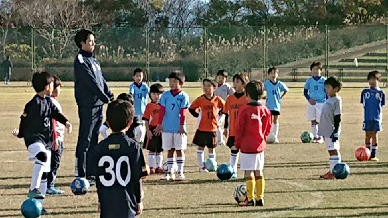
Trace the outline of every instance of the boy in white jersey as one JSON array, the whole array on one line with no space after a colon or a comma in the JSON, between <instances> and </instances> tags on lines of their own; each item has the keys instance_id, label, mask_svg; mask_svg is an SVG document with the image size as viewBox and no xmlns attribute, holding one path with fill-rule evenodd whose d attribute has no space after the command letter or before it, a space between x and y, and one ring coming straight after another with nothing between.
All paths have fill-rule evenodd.
<instances>
[{"instance_id":1,"label":"boy in white jersey","mask_svg":"<svg viewBox=\"0 0 388 218\"><path fill-rule=\"evenodd\" d=\"M321 76L322 68L322 64L319 62L314 62L310 65L310 69L312 74L311 78L307 79L306 83L304 87L304 95L308 102L307 105L307 119L311 122L312 132L314 136L313 142L318 143L323 143L323 139L318 133L318 126L322 108L327 96L326 95L324 83L326 79L325 77Z\"/></svg>"},{"instance_id":2,"label":"boy in white jersey","mask_svg":"<svg viewBox=\"0 0 388 218\"><path fill-rule=\"evenodd\" d=\"M61 161L62 154L64 149L64 140L65 126L56 120L52 118L53 128L53 142L51 148L51 166L50 171L47 176L47 189L46 193L50 195L60 194L64 194L64 191L56 188L55 185L57 174ZM61 91L61 81L58 76L54 75L54 89L51 95L51 100L54 105L58 108L59 112L63 113L62 108L60 104L57 99L59 98Z\"/></svg>"},{"instance_id":3,"label":"boy in white jersey","mask_svg":"<svg viewBox=\"0 0 388 218\"><path fill-rule=\"evenodd\" d=\"M280 114L281 105L283 97L285 96L288 91L288 87L282 82L278 80L278 75L279 71L276 67L272 67L268 69L268 79L264 84L264 88L266 92L266 106L270 109L272 116L272 127L270 135L272 134L276 140L272 143L279 143L278 136L279 131L279 127L278 118Z\"/></svg>"},{"instance_id":4,"label":"boy in white jersey","mask_svg":"<svg viewBox=\"0 0 388 218\"><path fill-rule=\"evenodd\" d=\"M324 83L326 91L328 98L323 105L320 119L319 128L319 135L323 136L330 158L329 157L330 170L325 174L320 176L320 178L325 179L333 179L335 178L332 172L333 169L336 164L341 162L340 146L339 141L341 130L342 100L338 93L342 86L341 82L337 78L333 77L329 77Z\"/></svg>"},{"instance_id":5,"label":"boy in white jersey","mask_svg":"<svg viewBox=\"0 0 388 218\"><path fill-rule=\"evenodd\" d=\"M228 77L228 73L224 70L222 69L217 72L216 77L216 81L218 85L216 89L214 95L219 96L220 96L225 102L227 97L235 92L235 91L226 81ZM218 117L218 125L217 136L218 144L220 145L225 144L224 135L223 137L224 129L225 115L221 113Z\"/></svg>"}]
</instances>

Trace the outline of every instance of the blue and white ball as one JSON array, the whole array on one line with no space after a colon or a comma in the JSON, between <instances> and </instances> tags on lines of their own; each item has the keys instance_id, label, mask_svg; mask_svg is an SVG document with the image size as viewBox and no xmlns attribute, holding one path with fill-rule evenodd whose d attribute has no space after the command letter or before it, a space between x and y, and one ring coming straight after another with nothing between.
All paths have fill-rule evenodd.
<instances>
[{"instance_id":1,"label":"blue and white ball","mask_svg":"<svg viewBox=\"0 0 388 218\"><path fill-rule=\"evenodd\" d=\"M90 185L89 181L85 178L77 177L78 178L74 179L70 186L72 191L75 195L83 195L87 193L90 187Z\"/></svg>"},{"instance_id":2,"label":"blue and white ball","mask_svg":"<svg viewBox=\"0 0 388 218\"><path fill-rule=\"evenodd\" d=\"M24 201L21 206L21 211L23 216L27 218L35 218L40 216L43 208L41 202L35 199L31 198Z\"/></svg>"}]
</instances>

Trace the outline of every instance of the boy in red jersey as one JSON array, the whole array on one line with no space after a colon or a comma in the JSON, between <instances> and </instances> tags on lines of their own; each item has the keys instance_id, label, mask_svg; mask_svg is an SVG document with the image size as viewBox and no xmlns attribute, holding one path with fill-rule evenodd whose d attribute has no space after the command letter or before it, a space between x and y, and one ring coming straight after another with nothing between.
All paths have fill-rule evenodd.
<instances>
[{"instance_id":1,"label":"boy in red jersey","mask_svg":"<svg viewBox=\"0 0 388 218\"><path fill-rule=\"evenodd\" d=\"M238 127L236 133L236 140L235 147L240 150L240 167L245 173L244 177L246 178L247 194L245 201L239 203L240 206L264 206L264 196L265 182L263 174L264 160L264 151L266 148L266 141L271 129L271 111L259 101L263 93L263 83L259 81L251 81L246 86L246 93L249 103L240 107L238 117Z\"/></svg>"}]
</instances>

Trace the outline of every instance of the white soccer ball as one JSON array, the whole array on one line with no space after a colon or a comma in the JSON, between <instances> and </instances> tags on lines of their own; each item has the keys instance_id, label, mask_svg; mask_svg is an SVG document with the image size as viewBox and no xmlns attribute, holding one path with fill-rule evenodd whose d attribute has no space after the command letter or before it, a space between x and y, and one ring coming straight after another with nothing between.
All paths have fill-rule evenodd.
<instances>
[{"instance_id":1,"label":"white soccer ball","mask_svg":"<svg viewBox=\"0 0 388 218\"><path fill-rule=\"evenodd\" d=\"M172 166L172 171L173 173L178 171L178 167L176 162L174 161L173 165ZM163 164L163 168L166 173L168 171L168 167L167 162L164 162Z\"/></svg>"},{"instance_id":2,"label":"white soccer ball","mask_svg":"<svg viewBox=\"0 0 388 218\"><path fill-rule=\"evenodd\" d=\"M236 186L234 191L233 196L237 203L243 202L246 198L247 196L247 188L245 184L240 184Z\"/></svg>"}]
</instances>

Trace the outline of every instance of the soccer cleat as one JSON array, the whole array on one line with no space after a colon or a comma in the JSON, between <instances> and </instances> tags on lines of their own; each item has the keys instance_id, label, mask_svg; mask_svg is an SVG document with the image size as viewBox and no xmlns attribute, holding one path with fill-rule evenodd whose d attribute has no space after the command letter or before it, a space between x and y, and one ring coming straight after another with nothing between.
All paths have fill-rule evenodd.
<instances>
[{"instance_id":1,"label":"soccer cleat","mask_svg":"<svg viewBox=\"0 0 388 218\"><path fill-rule=\"evenodd\" d=\"M175 179L175 174L171 173L167 173L164 177L161 178L161 180L170 181L174 181Z\"/></svg>"},{"instance_id":2,"label":"soccer cleat","mask_svg":"<svg viewBox=\"0 0 388 218\"><path fill-rule=\"evenodd\" d=\"M235 172L234 172L231 177L231 179L237 179L238 177L237 173Z\"/></svg>"},{"instance_id":3,"label":"soccer cleat","mask_svg":"<svg viewBox=\"0 0 388 218\"><path fill-rule=\"evenodd\" d=\"M248 206L256 206L256 203L254 199L253 199L249 201L247 196L246 199L243 201L239 203L238 204L238 205L243 207Z\"/></svg>"},{"instance_id":4,"label":"soccer cleat","mask_svg":"<svg viewBox=\"0 0 388 218\"><path fill-rule=\"evenodd\" d=\"M257 200L256 201L256 206L264 206L264 199L259 199Z\"/></svg>"},{"instance_id":5,"label":"soccer cleat","mask_svg":"<svg viewBox=\"0 0 388 218\"><path fill-rule=\"evenodd\" d=\"M280 143L278 138L276 138L274 142L274 144L279 144Z\"/></svg>"},{"instance_id":6,"label":"soccer cleat","mask_svg":"<svg viewBox=\"0 0 388 218\"><path fill-rule=\"evenodd\" d=\"M155 169L155 173L158 174L164 174L165 172L163 168L162 167L158 167Z\"/></svg>"},{"instance_id":7,"label":"soccer cleat","mask_svg":"<svg viewBox=\"0 0 388 218\"><path fill-rule=\"evenodd\" d=\"M47 190L46 194L51 195L57 195L64 194L64 191L56 188L53 186L51 188L50 186Z\"/></svg>"},{"instance_id":8,"label":"soccer cleat","mask_svg":"<svg viewBox=\"0 0 388 218\"><path fill-rule=\"evenodd\" d=\"M42 208L40 215L49 215L48 211L44 208Z\"/></svg>"},{"instance_id":9,"label":"soccer cleat","mask_svg":"<svg viewBox=\"0 0 388 218\"><path fill-rule=\"evenodd\" d=\"M178 174L180 175L174 180L177 181L184 181L186 179L185 175L181 173L182 174Z\"/></svg>"},{"instance_id":10,"label":"soccer cleat","mask_svg":"<svg viewBox=\"0 0 388 218\"><path fill-rule=\"evenodd\" d=\"M371 158L370 157L370 161L378 162L379 160L379 158L375 157Z\"/></svg>"},{"instance_id":11,"label":"soccer cleat","mask_svg":"<svg viewBox=\"0 0 388 218\"><path fill-rule=\"evenodd\" d=\"M35 188L35 189L29 191L28 196L29 198L40 199L44 199L45 197L46 196L42 194L39 190Z\"/></svg>"},{"instance_id":12,"label":"soccer cleat","mask_svg":"<svg viewBox=\"0 0 388 218\"><path fill-rule=\"evenodd\" d=\"M320 176L320 178L330 180L335 179L335 177L333 173L329 171L330 172L328 172L325 174Z\"/></svg>"},{"instance_id":13,"label":"soccer cleat","mask_svg":"<svg viewBox=\"0 0 388 218\"><path fill-rule=\"evenodd\" d=\"M150 166L149 170L149 174L155 174L156 172L155 168L151 168Z\"/></svg>"},{"instance_id":14,"label":"soccer cleat","mask_svg":"<svg viewBox=\"0 0 388 218\"><path fill-rule=\"evenodd\" d=\"M207 167L203 167L198 170L202 173L208 173L209 171L205 168Z\"/></svg>"},{"instance_id":15,"label":"soccer cleat","mask_svg":"<svg viewBox=\"0 0 388 218\"><path fill-rule=\"evenodd\" d=\"M324 142L324 140L322 136L318 137L316 137L311 141L314 143L323 144Z\"/></svg>"}]
</instances>

